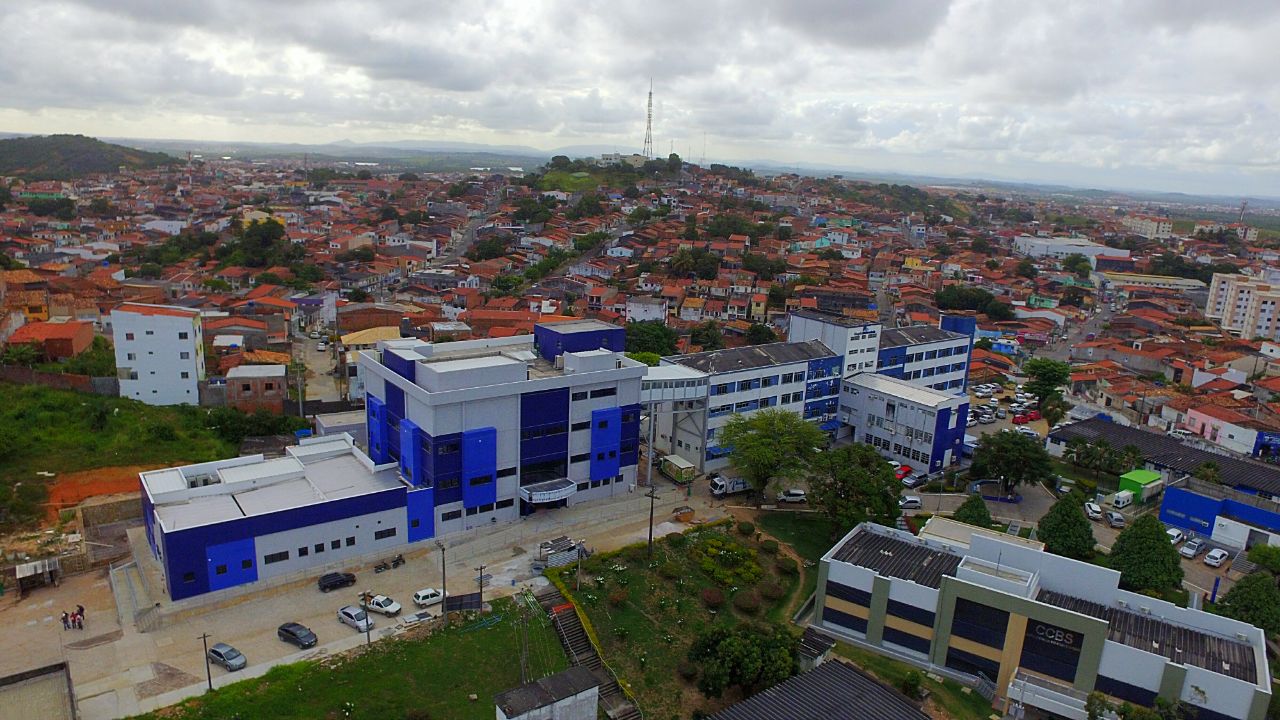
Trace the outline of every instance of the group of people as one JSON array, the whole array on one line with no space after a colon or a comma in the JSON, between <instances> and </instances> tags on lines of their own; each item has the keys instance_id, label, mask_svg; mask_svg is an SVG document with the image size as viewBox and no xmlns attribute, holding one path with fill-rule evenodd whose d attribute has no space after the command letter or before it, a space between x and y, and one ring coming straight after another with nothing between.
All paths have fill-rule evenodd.
<instances>
[{"instance_id":1,"label":"group of people","mask_svg":"<svg viewBox=\"0 0 1280 720\"><path fill-rule=\"evenodd\" d=\"M85 610L82 605L77 605L75 610L71 612L64 611L60 617L65 631L72 628L82 630L84 626L84 618Z\"/></svg>"}]
</instances>

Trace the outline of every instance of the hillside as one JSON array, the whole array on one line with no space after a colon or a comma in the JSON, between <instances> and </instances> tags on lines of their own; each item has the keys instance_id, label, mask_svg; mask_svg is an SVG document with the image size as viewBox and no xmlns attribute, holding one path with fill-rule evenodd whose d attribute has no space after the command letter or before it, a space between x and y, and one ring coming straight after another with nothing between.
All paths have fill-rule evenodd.
<instances>
[{"instance_id":1,"label":"hillside","mask_svg":"<svg viewBox=\"0 0 1280 720\"><path fill-rule=\"evenodd\" d=\"M134 169L153 167L175 162L174 157L161 153L149 152L107 143L81 135L50 135L16 138L0 140L0 176L16 176L33 180L61 180L95 173L116 172L121 165Z\"/></svg>"}]
</instances>

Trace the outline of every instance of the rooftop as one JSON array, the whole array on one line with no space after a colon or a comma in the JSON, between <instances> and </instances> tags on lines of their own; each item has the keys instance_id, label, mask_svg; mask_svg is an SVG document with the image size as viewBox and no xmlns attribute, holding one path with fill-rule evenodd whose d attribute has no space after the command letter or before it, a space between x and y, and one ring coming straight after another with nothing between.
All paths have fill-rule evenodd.
<instances>
[{"instance_id":1,"label":"rooftop","mask_svg":"<svg viewBox=\"0 0 1280 720\"><path fill-rule=\"evenodd\" d=\"M172 306L135 303L125 303L118 307L112 312L118 312L152 316L188 317L193 318L199 316L199 311Z\"/></svg>"},{"instance_id":2,"label":"rooftop","mask_svg":"<svg viewBox=\"0 0 1280 720\"><path fill-rule=\"evenodd\" d=\"M953 401L962 396L926 387L919 386L906 381L868 371L864 371L849 377L846 382L870 391L886 393L923 406L934 408Z\"/></svg>"},{"instance_id":3,"label":"rooftop","mask_svg":"<svg viewBox=\"0 0 1280 720\"><path fill-rule=\"evenodd\" d=\"M662 362L678 364L711 374L732 372L784 364L803 362L816 359L832 357L834 353L818 340L793 343L786 342L711 351L664 358Z\"/></svg>"},{"instance_id":4,"label":"rooftop","mask_svg":"<svg viewBox=\"0 0 1280 720\"><path fill-rule=\"evenodd\" d=\"M809 672L795 676L739 702L712 716L710 720L927 720L930 716L897 691L878 682L851 665L839 660L825 662Z\"/></svg>"},{"instance_id":5,"label":"rooftop","mask_svg":"<svg viewBox=\"0 0 1280 720\"><path fill-rule=\"evenodd\" d=\"M910 542L890 535L861 530L854 533L832 553L831 559L870 569L884 576L897 578L935 589L940 588L942 576L953 576L963 557L959 554L933 545L927 545L922 542Z\"/></svg>"},{"instance_id":6,"label":"rooftop","mask_svg":"<svg viewBox=\"0 0 1280 720\"><path fill-rule=\"evenodd\" d=\"M946 330L930 325L918 325L905 327L884 329L881 333L879 343L880 348L887 348L916 345L958 339L967 339L966 335Z\"/></svg>"},{"instance_id":7,"label":"rooftop","mask_svg":"<svg viewBox=\"0 0 1280 720\"><path fill-rule=\"evenodd\" d=\"M599 681L588 668L581 666L572 666L566 670L503 692L494 697L494 702L506 717L515 717L547 706L559 701L572 697L599 685Z\"/></svg>"},{"instance_id":8,"label":"rooftop","mask_svg":"<svg viewBox=\"0 0 1280 720\"><path fill-rule=\"evenodd\" d=\"M267 365L241 365L233 368L227 372L226 377L230 379L262 377L284 377L286 369L284 365L272 364Z\"/></svg>"}]
</instances>

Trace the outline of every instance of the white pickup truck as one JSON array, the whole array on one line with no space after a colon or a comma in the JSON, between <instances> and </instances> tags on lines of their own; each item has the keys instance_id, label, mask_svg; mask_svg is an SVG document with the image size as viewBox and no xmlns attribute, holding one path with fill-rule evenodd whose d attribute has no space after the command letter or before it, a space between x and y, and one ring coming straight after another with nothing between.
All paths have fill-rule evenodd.
<instances>
[{"instance_id":1,"label":"white pickup truck","mask_svg":"<svg viewBox=\"0 0 1280 720\"><path fill-rule=\"evenodd\" d=\"M389 617L396 616L401 612L402 608L400 604L389 597L382 595L375 595L369 599L368 603L360 605L366 610L379 613Z\"/></svg>"}]
</instances>

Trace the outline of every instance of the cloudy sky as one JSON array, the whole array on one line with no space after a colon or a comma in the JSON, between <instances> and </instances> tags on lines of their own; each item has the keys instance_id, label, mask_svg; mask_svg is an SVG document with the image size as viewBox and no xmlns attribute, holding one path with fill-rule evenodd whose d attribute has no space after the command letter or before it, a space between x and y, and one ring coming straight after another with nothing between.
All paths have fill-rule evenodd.
<instances>
[{"instance_id":1,"label":"cloudy sky","mask_svg":"<svg viewBox=\"0 0 1280 720\"><path fill-rule=\"evenodd\" d=\"M643 138L645 92L654 81L656 148L698 158L714 161L765 160L877 170L1260 196L1280 196L1280 2L1180 0L848 0L577 2L427 2L423 0L3 0L0 17L0 131L75 132L102 136L319 143L334 141L447 140L553 148L583 144L638 152Z\"/></svg>"}]
</instances>

